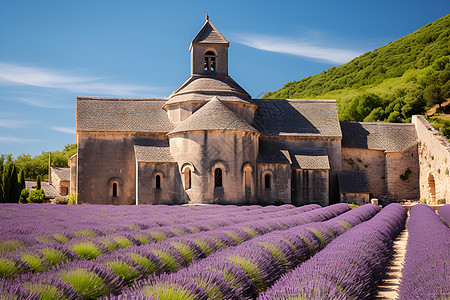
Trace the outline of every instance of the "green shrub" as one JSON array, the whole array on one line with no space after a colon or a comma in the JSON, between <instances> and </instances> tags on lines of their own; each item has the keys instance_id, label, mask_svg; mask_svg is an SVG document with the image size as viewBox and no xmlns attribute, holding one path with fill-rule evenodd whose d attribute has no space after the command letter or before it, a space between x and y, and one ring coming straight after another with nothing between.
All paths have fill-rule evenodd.
<instances>
[{"instance_id":1,"label":"green shrub","mask_svg":"<svg viewBox=\"0 0 450 300\"><path fill-rule=\"evenodd\" d=\"M69 194L68 197L69 199L67 204L70 205L76 205L77 203L77 194Z\"/></svg>"},{"instance_id":2,"label":"green shrub","mask_svg":"<svg viewBox=\"0 0 450 300\"><path fill-rule=\"evenodd\" d=\"M27 199L27 202L30 203L43 203L44 198L45 194L43 190L42 189L38 189L36 190L32 190L29 195Z\"/></svg>"},{"instance_id":3,"label":"green shrub","mask_svg":"<svg viewBox=\"0 0 450 300\"><path fill-rule=\"evenodd\" d=\"M25 189L22 189L19 199L19 203L28 203L28 198L30 193L28 189L24 188Z\"/></svg>"}]
</instances>

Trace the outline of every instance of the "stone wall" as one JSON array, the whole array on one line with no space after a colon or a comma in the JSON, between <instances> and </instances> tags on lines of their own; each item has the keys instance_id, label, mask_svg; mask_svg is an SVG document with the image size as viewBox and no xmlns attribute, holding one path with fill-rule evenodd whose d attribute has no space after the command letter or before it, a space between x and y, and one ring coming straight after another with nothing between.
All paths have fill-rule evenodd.
<instances>
[{"instance_id":1,"label":"stone wall","mask_svg":"<svg viewBox=\"0 0 450 300\"><path fill-rule=\"evenodd\" d=\"M314 203L324 206L329 205L329 170L309 170L293 169L292 172L291 182L292 186L292 204L297 205L304 205Z\"/></svg>"},{"instance_id":2,"label":"stone wall","mask_svg":"<svg viewBox=\"0 0 450 300\"><path fill-rule=\"evenodd\" d=\"M426 199L428 204L450 204L450 143L446 138L439 134L423 116L413 116L412 122L416 127L418 138L418 148L420 167L420 199Z\"/></svg>"},{"instance_id":3,"label":"stone wall","mask_svg":"<svg viewBox=\"0 0 450 300\"><path fill-rule=\"evenodd\" d=\"M327 203L335 203L339 202L339 198L337 178L337 174L341 172L342 165L341 152L341 139L339 138L303 137L296 137L280 136L275 140L284 141L290 148L302 147L325 148L327 149L328 157L330 166L328 183L329 181L329 199Z\"/></svg>"},{"instance_id":4,"label":"stone wall","mask_svg":"<svg viewBox=\"0 0 450 300\"><path fill-rule=\"evenodd\" d=\"M136 166L133 140L137 133L115 133L79 132L77 136L78 152L78 184L77 189L78 199L78 203L103 204L136 204ZM113 196L113 186L115 182L117 189L117 196Z\"/></svg>"},{"instance_id":5,"label":"stone wall","mask_svg":"<svg viewBox=\"0 0 450 300\"><path fill-rule=\"evenodd\" d=\"M219 203L248 204L256 202L256 193L252 192L253 197L247 198L243 184L244 178L244 166L250 166L252 175L251 176L252 185L256 187L256 162L258 145L258 134L251 132L214 130L210 131L194 131L186 133L176 133L169 136L171 153L177 161L180 174L184 174L184 168L189 165L192 171L191 176L191 188L185 191L189 202L194 203ZM216 168L222 169L222 187L215 187L215 178L214 173Z\"/></svg>"},{"instance_id":6,"label":"stone wall","mask_svg":"<svg viewBox=\"0 0 450 300\"><path fill-rule=\"evenodd\" d=\"M416 145L402 152L390 152L386 153L386 179L388 195L398 200L418 200L420 196L419 179L420 173L417 146Z\"/></svg>"},{"instance_id":7,"label":"stone wall","mask_svg":"<svg viewBox=\"0 0 450 300\"><path fill-rule=\"evenodd\" d=\"M74 154L73 156L69 158L70 176L70 194L76 194L77 192L77 163L78 154Z\"/></svg>"},{"instance_id":8,"label":"stone wall","mask_svg":"<svg viewBox=\"0 0 450 300\"><path fill-rule=\"evenodd\" d=\"M137 173L138 178L137 199L136 204L180 204L184 203L184 192L181 181L181 177L176 163L140 163L137 165L138 175ZM156 183L156 176L160 176L159 178L160 188L157 188Z\"/></svg>"},{"instance_id":9,"label":"stone wall","mask_svg":"<svg viewBox=\"0 0 450 300\"><path fill-rule=\"evenodd\" d=\"M291 203L291 186L290 173L291 169L290 165L278 164L267 164L259 163L258 166L257 187L258 185L258 203L265 204L273 204L277 201L280 201L284 203ZM270 178L270 187L266 189L265 182L265 178L267 174Z\"/></svg>"},{"instance_id":10,"label":"stone wall","mask_svg":"<svg viewBox=\"0 0 450 300\"><path fill-rule=\"evenodd\" d=\"M342 148L342 170L364 170L366 175L367 182L369 190L373 197L378 197L387 193L386 181L385 158L384 151L380 150L359 149L351 148Z\"/></svg>"}]
</instances>

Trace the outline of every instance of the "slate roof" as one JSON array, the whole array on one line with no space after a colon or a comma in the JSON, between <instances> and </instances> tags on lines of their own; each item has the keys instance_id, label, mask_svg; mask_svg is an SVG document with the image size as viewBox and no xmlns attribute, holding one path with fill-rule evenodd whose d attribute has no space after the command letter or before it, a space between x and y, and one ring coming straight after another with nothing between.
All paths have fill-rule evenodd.
<instances>
[{"instance_id":1,"label":"slate roof","mask_svg":"<svg viewBox=\"0 0 450 300\"><path fill-rule=\"evenodd\" d=\"M223 44L227 46L229 45L229 41L219 32L211 22L207 19L205 23L202 28L193 40L191 45L192 47L192 44Z\"/></svg>"},{"instance_id":2,"label":"slate roof","mask_svg":"<svg viewBox=\"0 0 450 300\"><path fill-rule=\"evenodd\" d=\"M279 141L267 140L260 140L260 147L259 151L258 162L262 163L281 164L289 164L296 169L315 169L326 170L330 169L327 148L292 147L285 143Z\"/></svg>"},{"instance_id":3,"label":"slate roof","mask_svg":"<svg viewBox=\"0 0 450 300\"><path fill-rule=\"evenodd\" d=\"M357 170L353 171L343 171L340 173L338 173L338 181L339 189L340 193L369 193L369 190L366 178L365 172L362 170Z\"/></svg>"},{"instance_id":4,"label":"slate roof","mask_svg":"<svg viewBox=\"0 0 450 300\"><path fill-rule=\"evenodd\" d=\"M341 137L342 135L339 122L336 104L336 100L323 100L315 99L305 100L267 99L255 99L251 102L259 106L255 116L254 126L264 135L307 136Z\"/></svg>"},{"instance_id":5,"label":"slate roof","mask_svg":"<svg viewBox=\"0 0 450 300\"><path fill-rule=\"evenodd\" d=\"M44 192L45 196L45 198L54 198L60 195L54 186L50 185L47 181L41 181L41 187ZM34 190L35 190L36 182L37 181L26 181L26 187L29 191Z\"/></svg>"},{"instance_id":6,"label":"slate roof","mask_svg":"<svg viewBox=\"0 0 450 300\"><path fill-rule=\"evenodd\" d=\"M56 175L57 176L58 176L61 181L70 181L70 168L69 168L51 167L51 171L52 169Z\"/></svg>"},{"instance_id":7,"label":"slate roof","mask_svg":"<svg viewBox=\"0 0 450 300\"><path fill-rule=\"evenodd\" d=\"M235 96L239 101L250 102L250 95L237 83L229 76L213 76L191 75L189 79L185 82L170 95L169 99L165 105L187 101L205 101L209 100L214 96L224 95Z\"/></svg>"},{"instance_id":8,"label":"slate roof","mask_svg":"<svg viewBox=\"0 0 450 300\"><path fill-rule=\"evenodd\" d=\"M123 98L77 97L76 120L76 131L109 131L130 132L128 131L166 133L173 129L174 125L168 120L167 112L162 109L162 106L168 98Z\"/></svg>"},{"instance_id":9,"label":"slate roof","mask_svg":"<svg viewBox=\"0 0 450 300\"><path fill-rule=\"evenodd\" d=\"M382 150L388 152L402 152L406 150L417 143L417 135L414 124L395 123L373 122L341 122L341 126L343 135L342 144L342 148L352 148L376 150Z\"/></svg>"},{"instance_id":10,"label":"slate roof","mask_svg":"<svg viewBox=\"0 0 450 300\"><path fill-rule=\"evenodd\" d=\"M234 130L241 131L258 132L255 128L242 119L235 113L228 108L218 97L213 97L210 101L203 106L181 123L176 126L169 134L180 132L203 130Z\"/></svg>"},{"instance_id":11,"label":"slate roof","mask_svg":"<svg viewBox=\"0 0 450 300\"><path fill-rule=\"evenodd\" d=\"M175 163L176 161L173 157L170 151L169 140L150 139L138 138L134 140L134 145L135 157L137 162L171 163Z\"/></svg>"}]
</instances>

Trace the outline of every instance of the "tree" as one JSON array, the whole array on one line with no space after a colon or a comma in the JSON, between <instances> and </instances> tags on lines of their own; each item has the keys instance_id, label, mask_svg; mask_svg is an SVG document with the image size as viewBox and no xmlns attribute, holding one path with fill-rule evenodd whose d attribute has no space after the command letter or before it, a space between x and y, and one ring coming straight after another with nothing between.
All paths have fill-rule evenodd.
<instances>
[{"instance_id":1,"label":"tree","mask_svg":"<svg viewBox=\"0 0 450 300\"><path fill-rule=\"evenodd\" d=\"M441 104L447 100L443 97L440 87L434 84L430 84L424 89L423 96L428 106L431 107L437 104L439 105L439 111L443 111L442 110Z\"/></svg>"},{"instance_id":2,"label":"tree","mask_svg":"<svg viewBox=\"0 0 450 300\"><path fill-rule=\"evenodd\" d=\"M39 190L41 189L41 177L39 174L36 179L36 189Z\"/></svg>"},{"instance_id":3,"label":"tree","mask_svg":"<svg viewBox=\"0 0 450 300\"><path fill-rule=\"evenodd\" d=\"M18 176L16 167L13 162L10 162L5 165L3 174L2 178L3 184L2 183L3 189L3 199L2 199L4 203L16 203L19 201L21 189L18 180Z\"/></svg>"},{"instance_id":4,"label":"tree","mask_svg":"<svg viewBox=\"0 0 450 300\"><path fill-rule=\"evenodd\" d=\"M25 172L23 168L21 168L18 176L19 182L19 183L21 190L25 189L26 187L25 176Z\"/></svg>"}]
</instances>

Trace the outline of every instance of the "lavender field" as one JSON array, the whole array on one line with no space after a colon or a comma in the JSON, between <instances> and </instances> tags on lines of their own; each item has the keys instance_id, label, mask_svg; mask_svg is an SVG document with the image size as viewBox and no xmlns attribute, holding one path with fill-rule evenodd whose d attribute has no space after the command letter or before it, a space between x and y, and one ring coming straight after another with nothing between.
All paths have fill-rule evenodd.
<instances>
[{"instance_id":1,"label":"lavender field","mask_svg":"<svg viewBox=\"0 0 450 300\"><path fill-rule=\"evenodd\" d=\"M349 205L341 203L322 208L315 204L298 207L289 205L277 206L223 206L219 205L197 206L71 206L44 204L0 204L0 299L289 299L369 299L375 295L378 283L383 277L393 253L392 247L393 241L405 225L406 211L400 204L391 204L381 210L372 204L351 209ZM410 274L418 274L402 281L401 299L413 299L417 280L430 274L435 278L423 286L417 295L431 295L428 290L438 290L432 295L438 299L448 297L448 243L440 242L449 236L449 228L435 212L425 205L419 205L411 211L410 223L419 228L425 227L424 218L434 220L428 230L410 229L410 237L414 242L408 242L405 269ZM419 270L414 269L414 259L422 258ZM448 219L448 207L441 213Z\"/></svg>"}]
</instances>

